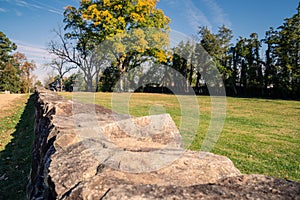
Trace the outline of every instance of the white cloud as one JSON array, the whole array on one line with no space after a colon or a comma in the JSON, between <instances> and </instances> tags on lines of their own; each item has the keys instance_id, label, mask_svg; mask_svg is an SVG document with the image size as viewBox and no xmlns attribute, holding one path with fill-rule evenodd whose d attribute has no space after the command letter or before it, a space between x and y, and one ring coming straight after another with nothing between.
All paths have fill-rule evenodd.
<instances>
[{"instance_id":1,"label":"white cloud","mask_svg":"<svg viewBox=\"0 0 300 200\"><path fill-rule=\"evenodd\" d=\"M16 5L23 7L28 7L28 3L24 1L20 0L15 0Z\"/></svg>"},{"instance_id":2,"label":"white cloud","mask_svg":"<svg viewBox=\"0 0 300 200\"><path fill-rule=\"evenodd\" d=\"M4 13L8 12L6 9L2 8L0 8L0 13Z\"/></svg>"},{"instance_id":3,"label":"white cloud","mask_svg":"<svg viewBox=\"0 0 300 200\"><path fill-rule=\"evenodd\" d=\"M165 0L166 4L170 6L176 6L174 5L178 4L178 0Z\"/></svg>"},{"instance_id":4,"label":"white cloud","mask_svg":"<svg viewBox=\"0 0 300 200\"><path fill-rule=\"evenodd\" d=\"M22 16L22 12L18 11L20 10L14 9L15 14L19 17Z\"/></svg>"},{"instance_id":5,"label":"white cloud","mask_svg":"<svg viewBox=\"0 0 300 200\"><path fill-rule=\"evenodd\" d=\"M232 24L222 9L215 1L216 0L202 0L207 6L212 14L213 15L213 19L214 23L218 26L225 25L228 27L230 27Z\"/></svg>"},{"instance_id":6,"label":"white cloud","mask_svg":"<svg viewBox=\"0 0 300 200\"><path fill-rule=\"evenodd\" d=\"M29 46L21 44L17 44L18 48L19 51L23 52L29 57L37 58L41 58L45 59L48 53L47 50L43 49L44 48Z\"/></svg>"},{"instance_id":7,"label":"white cloud","mask_svg":"<svg viewBox=\"0 0 300 200\"><path fill-rule=\"evenodd\" d=\"M60 9L62 10L56 8L44 3L39 2L41 1L31 0L34 4L32 5L38 5L40 8L49 12L52 12L53 13L62 15L63 11L63 9Z\"/></svg>"},{"instance_id":8,"label":"white cloud","mask_svg":"<svg viewBox=\"0 0 300 200\"><path fill-rule=\"evenodd\" d=\"M185 6L187 11L186 15L188 18L189 24L196 30L194 31L198 31L199 26L207 26L210 30L212 26L210 22L204 13L198 8L197 7L191 0L186 0L185 2Z\"/></svg>"},{"instance_id":9,"label":"white cloud","mask_svg":"<svg viewBox=\"0 0 300 200\"><path fill-rule=\"evenodd\" d=\"M43 9L43 7L33 4L30 5L34 8L40 9Z\"/></svg>"},{"instance_id":10,"label":"white cloud","mask_svg":"<svg viewBox=\"0 0 300 200\"><path fill-rule=\"evenodd\" d=\"M52 6L48 4L42 3L40 1L32 0L22 1L24 0L12 0L7 2L13 5L17 5L17 6L33 10L42 10L53 13L62 15L63 11L63 9L57 9L57 8ZM16 13L19 17L18 13L17 12Z\"/></svg>"},{"instance_id":11,"label":"white cloud","mask_svg":"<svg viewBox=\"0 0 300 200\"><path fill-rule=\"evenodd\" d=\"M181 0L181 3L182 9L184 13L183 13L187 21L194 32L198 32L199 30L199 26L205 26L212 31L216 30L219 26L225 25L230 28L232 24L223 10L216 2L215 0L200 0L202 1L194 0ZM173 0L171 1L176 1L176 3L179 3L178 0ZM182 6L182 2L183 4L184 2L184 6Z\"/></svg>"},{"instance_id":12,"label":"white cloud","mask_svg":"<svg viewBox=\"0 0 300 200\"><path fill-rule=\"evenodd\" d=\"M62 12L60 11L49 9L48 12L51 12L57 14L62 15Z\"/></svg>"}]
</instances>

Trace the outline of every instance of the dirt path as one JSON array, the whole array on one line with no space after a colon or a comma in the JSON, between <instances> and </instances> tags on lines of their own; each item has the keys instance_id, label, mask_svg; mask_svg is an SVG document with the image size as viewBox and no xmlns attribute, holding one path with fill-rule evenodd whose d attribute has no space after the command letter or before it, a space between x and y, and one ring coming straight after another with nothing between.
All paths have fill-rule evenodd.
<instances>
[{"instance_id":1,"label":"dirt path","mask_svg":"<svg viewBox=\"0 0 300 200\"><path fill-rule=\"evenodd\" d=\"M3 116L7 116L11 113L7 112L7 111L15 106L15 103L19 101L17 100L21 100L21 97L25 95L23 94L0 94L0 118L5 117Z\"/></svg>"}]
</instances>

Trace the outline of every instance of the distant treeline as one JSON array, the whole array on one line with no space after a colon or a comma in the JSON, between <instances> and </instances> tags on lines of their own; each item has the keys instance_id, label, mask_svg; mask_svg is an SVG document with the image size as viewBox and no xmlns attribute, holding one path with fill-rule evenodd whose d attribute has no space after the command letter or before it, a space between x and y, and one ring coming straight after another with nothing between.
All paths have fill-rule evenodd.
<instances>
[{"instance_id":1,"label":"distant treeline","mask_svg":"<svg viewBox=\"0 0 300 200\"><path fill-rule=\"evenodd\" d=\"M119 91L126 91L125 85L131 91L148 91L169 93L172 88L181 93L189 92L188 85L195 89L197 94L208 94L212 95L222 94L221 88L226 89L227 95L238 96L300 99L300 3L297 13L291 17L284 20L283 24L277 28L271 28L267 30L264 39L260 40L257 33L251 33L248 38L240 37L236 42L232 43L233 35L232 30L224 26L220 27L217 33L213 33L206 27L200 27L195 41L183 41L170 51L168 48L170 43L170 20L161 10L156 8L156 1L141 1L128 0L112 2L92 1L81 1L78 8L67 6L64 13L64 32L60 29L56 31L58 41L51 41L48 48L50 53L56 56L59 62L51 67L59 72L61 81L65 72L72 68L76 68L80 71L75 82L88 91L112 91L117 87ZM138 68L148 63L148 70ZM151 85L151 75L155 81ZM137 69L131 74L132 69ZM165 68L160 65L170 67ZM212 94L212 90L217 92Z\"/></svg>"},{"instance_id":2,"label":"distant treeline","mask_svg":"<svg viewBox=\"0 0 300 200\"><path fill-rule=\"evenodd\" d=\"M220 27L218 33L214 34L206 27L199 27L198 41L195 45L188 42L179 44L174 50L173 61L171 66L182 73L198 94L207 94L207 90L205 80L202 81L203 68L199 62L203 62L203 53L201 53L201 46L205 49L212 58L215 65L221 73L225 86L227 95L234 96L257 97L282 98L287 98L300 99L300 5L299 3L298 12L290 18L285 19L283 24L276 29L272 28L266 32L265 38L259 41L257 33L252 33L249 38L240 37L235 44L230 43L233 37L232 31L228 28L224 26ZM266 52L261 51L264 44Z\"/></svg>"},{"instance_id":3,"label":"distant treeline","mask_svg":"<svg viewBox=\"0 0 300 200\"><path fill-rule=\"evenodd\" d=\"M177 47L173 48L173 52L172 59L168 62L164 63L182 74L188 82L183 82L171 80L171 78L162 85L148 85L135 91L162 93L173 93L172 88L178 90L182 89L180 93L189 92L185 89L188 84L194 89L196 94L209 95L208 83L207 76L218 78L218 74L213 74L213 67L218 69L222 77L224 84L222 87L226 89L226 94L230 96L251 97L277 98L290 99L300 99L300 5L297 13L290 18L285 19L283 24L276 29L271 28L267 31L264 39L260 40L257 33L251 33L249 38L240 37L235 44L231 43L233 36L232 30L224 26L220 27L216 34L212 33L207 27L199 27L197 42L181 42ZM100 89L104 91L111 91L115 83L114 79L119 79L119 76L112 75L119 73L109 67L102 75L100 81ZM265 53L261 50L264 45ZM167 78L172 76L165 75Z\"/></svg>"}]
</instances>

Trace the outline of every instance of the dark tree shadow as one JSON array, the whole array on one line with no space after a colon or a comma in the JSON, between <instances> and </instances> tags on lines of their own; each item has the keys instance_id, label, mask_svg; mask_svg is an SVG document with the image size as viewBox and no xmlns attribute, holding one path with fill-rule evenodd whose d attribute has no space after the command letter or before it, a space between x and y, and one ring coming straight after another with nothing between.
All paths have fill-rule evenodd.
<instances>
[{"instance_id":1,"label":"dark tree shadow","mask_svg":"<svg viewBox=\"0 0 300 200\"><path fill-rule=\"evenodd\" d=\"M34 95L31 95L27 102L24 110L16 127L16 131L12 134L13 140L6 146L4 150L0 152L0 199L6 200L9 199L13 200L22 199L26 199L26 187L28 183L31 164L32 149L33 145L34 135Z\"/></svg>"}]
</instances>

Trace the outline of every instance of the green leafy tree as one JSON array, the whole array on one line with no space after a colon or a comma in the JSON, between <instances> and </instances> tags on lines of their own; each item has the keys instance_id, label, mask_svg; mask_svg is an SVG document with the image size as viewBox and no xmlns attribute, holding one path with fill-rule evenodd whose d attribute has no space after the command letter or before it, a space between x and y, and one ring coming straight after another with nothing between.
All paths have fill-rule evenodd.
<instances>
[{"instance_id":1,"label":"green leafy tree","mask_svg":"<svg viewBox=\"0 0 300 200\"><path fill-rule=\"evenodd\" d=\"M200 27L199 29L200 43L201 45L208 53L213 59L215 63L215 64L222 75L225 82L226 81L227 81L231 75L230 56L229 51L230 53L230 47L232 46L231 41L233 37L232 32L228 27L223 26L221 27L220 27L217 34L213 34L207 27Z\"/></svg>"},{"instance_id":2,"label":"green leafy tree","mask_svg":"<svg viewBox=\"0 0 300 200\"><path fill-rule=\"evenodd\" d=\"M300 49L300 2L297 10L299 11L294 15L290 18L286 18L284 23L279 28L278 36L279 38L276 50L275 50L278 57L277 68L277 75L280 77L279 88L285 96L299 97L300 85L300 53L299 55Z\"/></svg>"},{"instance_id":3,"label":"green leafy tree","mask_svg":"<svg viewBox=\"0 0 300 200\"><path fill-rule=\"evenodd\" d=\"M196 54L198 64L200 67L197 73L197 84L198 86L201 80L205 82L206 86L212 87L216 89L220 88L224 84L220 82L217 83L213 80L220 80L222 79L226 86L230 84L230 79L232 72L230 60L231 61L230 49L232 45L231 40L233 36L231 30L224 26L219 28L218 33L214 34L206 27L199 27L199 32L198 32L200 39L199 46L195 48L200 52ZM202 47L207 51L203 53ZM217 72L215 67L215 66L217 67ZM223 77L218 77L221 75ZM202 75L202 77L199 76Z\"/></svg>"},{"instance_id":4,"label":"green leafy tree","mask_svg":"<svg viewBox=\"0 0 300 200\"><path fill-rule=\"evenodd\" d=\"M7 62L4 66L4 67L0 74L0 90L9 91L13 93L18 93L20 90L21 85L20 78L18 74L19 73L15 66L13 65L9 62Z\"/></svg>"},{"instance_id":5,"label":"green leafy tree","mask_svg":"<svg viewBox=\"0 0 300 200\"><path fill-rule=\"evenodd\" d=\"M35 80L34 87L42 87L43 85L41 81L40 80L37 80L36 82Z\"/></svg>"},{"instance_id":6,"label":"green leafy tree","mask_svg":"<svg viewBox=\"0 0 300 200\"><path fill-rule=\"evenodd\" d=\"M271 95L271 93L267 92L269 90L275 88L273 87L277 88L279 84L279 80L277 75L276 62L277 58L276 49L277 45L279 42L278 31L276 31L272 26L266 33L265 37L262 41L267 45L267 48L265 54L265 59L264 68L265 66L264 75L264 89L267 93L267 95Z\"/></svg>"},{"instance_id":7,"label":"green leafy tree","mask_svg":"<svg viewBox=\"0 0 300 200\"><path fill-rule=\"evenodd\" d=\"M112 92L113 90L113 88L116 84L119 78L120 74L119 69L113 66L109 66L111 67L107 67L103 72L100 79L99 88L101 88L101 91L104 92Z\"/></svg>"},{"instance_id":8,"label":"green leafy tree","mask_svg":"<svg viewBox=\"0 0 300 200\"><path fill-rule=\"evenodd\" d=\"M4 68L4 66L7 62L11 61L12 57L11 53L18 48L17 47L13 42L11 42L4 33L0 31L0 70Z\"/></svg>"},{"instance_id":9,"label":"green leafy tree","mask_svg":"<svg viewBox=\"0 0 300 200\"><path fill-rule=\"evenodd\" d=\"M263 90L264 85L263 72L263 62L260 56L260 52L261 42L259 41L257 33L252 33L249 38L240 37L237 42L235 46L231 49L232 57L232 78L234 86L237 86L242 89L241 93L249 95L261 95ZM235 94L237 94L237 90L235 90Z\"/></svg>"},{"instance_id":10,"label":"green leafy tree","mask_svg":"<svg viewBox=\"0 0 300 200\"><path fill-rule=\"evenodd\" d=\"M181 88L182 91L185 91L187 87L185 86L189 85L191 86L194 84L193 81L195 69L194 57L195 55L195 44L194 44L190 41L185 42L185 44L182 40L178 45L178 46L173 49L172 64L171 66L176 70L181 73L181 75L188 81L185 83L174 83L176 87L177 88Z\"/></svg>"},{"instance_id":11,"label":"green leafy tree","mask_svg":"<svg viewBox=\"0 0 300 200\"><path fill-rule=\"evenodd\" d=\"M289 18L285 19L283 25L276 29L271 28L267 31L264 40L259 40L257 33L253 33L247 38L239 37L234 46L231 44L232 34L231 30L223 26L219 30L217 34L213 34L207 27L200 27L199 31L200 41L195 48L195 59L198 66L205 66L210 59L201 52L201 46L209 53L218 69L221 72L227 88L230 87L235 95L264 96L268 96L284 98L300 98L300 8L300 2L296 14ZM203 74L209 74L209 68L205 67L200 68L196 67L194 70L195 73L196 87L199 87ZM262 43L266 44L265 58L260 57ZM175 59L179 66L183 63L180 59L176 58Z\"/></svg>"},{"instance_id":12,"label":"green leafy tree","mask_svg":"<svg viewBox=\"0 0 300 200\"><path fill-rule=\"evenodd\" d=\"M77 79L78 80L80 77L79 78L80 74L78 73L74 73L68 77L63 79L63 86L64 84L65 91L69 92L73 92L74 85Z\"/></svg>"},{"instance_id":13,"label":"green leafy tree","mask_svg":"<svg viewBox=\"0 0 300 200\"><path fill-rule=\"evenodd\" d=\"M246 61L248 66L247 73L247 85L253 92L258 93L255 95L261 95L257 92L261 92L263 88L263 82L262 61L259 54L260 52L261 42L259 41L257 33L252 33L247 41L247 47L246 45L247 51L246 49L247 54L245 56Z\"/></svg>"},{"instance_id":14,"label":"green leafy tree","mask_svg":"<svg viewBox=\"0 0 300 200\"><path fill-rule=\"evenodd\" d=\"M19 91L20 87L20 81L19 74L20 72L11 53L15 50L16 50L17 46L12 42L6 36L3 32L0 32L0 90L7 90L15 93Z\"/></svg>"}]
</instances>

